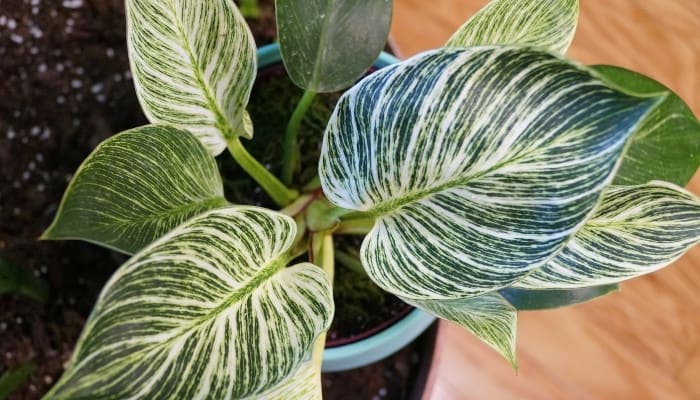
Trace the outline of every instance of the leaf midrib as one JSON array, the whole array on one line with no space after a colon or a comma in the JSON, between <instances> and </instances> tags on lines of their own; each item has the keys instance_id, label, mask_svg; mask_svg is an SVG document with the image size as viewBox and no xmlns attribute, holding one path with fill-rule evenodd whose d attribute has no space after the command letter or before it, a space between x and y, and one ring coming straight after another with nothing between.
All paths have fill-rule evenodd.
<instances>
[{"instance_id":1,"label":"leaf midrib","mask_svg":"<svg viewBox=\"0 0 700 400\"><path fill-rule=\"evenodd\" d=\"M179 18L173 2L170 0L166 2L172 13L177 29L180 34L183 48L186 50L193 73L206 100L208 107L214 115L216 120L216 126L222 134L225 139L230 139L235 136L235 132L233 128L218 106L214 97L212 94L213 92L208 83L203 79L203 70L200 64L194 55L183 25Z\"/></svg>"}]
</instances>

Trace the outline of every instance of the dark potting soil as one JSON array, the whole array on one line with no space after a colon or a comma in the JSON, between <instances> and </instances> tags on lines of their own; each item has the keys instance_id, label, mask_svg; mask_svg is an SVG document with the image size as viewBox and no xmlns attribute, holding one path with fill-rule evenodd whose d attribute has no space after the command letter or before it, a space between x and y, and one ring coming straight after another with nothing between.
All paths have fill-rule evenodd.
<instances>
[{"instance_id":1,"label":"dark potting soil","mask_svg":"<svg viewBox=\"0 0 700 400\"><path fill-rule=\"evenodd\" d=\"M101 287L118 266L126 260L125 256L82 242L41 242L36 239L50 223L72 174L97 144L113 134L146 123L133 90L126 52L123 0L0 0L0 256L29 271L49 285L49 300L45 305L20 296L0 295L0 374L29 360L36 366L29 380L11 395L9 399L39 399L60 376ZM401 399L420 356L414 345L386 360L355 372L323 375L326 399L370 399L374 398ZM259 45L271 42L275 36L273 0L261 0L261 18L250 23ZM369 290L365 299L371 311L383 301ZM308 153L304 165L314 164L318 154L316 149ZM344 280L352 283L351 298L362 277ZM236 182L229 182L226 189L229 195L236 192ZM257 135L265 130L263 122L256 121ZM247 202L264 201L264 196L256 195ZM344 270L339 265L338 274L354 273ZM225 157L222 165L227 176L241 176L227 174ZM323 123L309 118L307 124ZM347 301L338 299L339 306Z\"/></svg>"}]
</instances>

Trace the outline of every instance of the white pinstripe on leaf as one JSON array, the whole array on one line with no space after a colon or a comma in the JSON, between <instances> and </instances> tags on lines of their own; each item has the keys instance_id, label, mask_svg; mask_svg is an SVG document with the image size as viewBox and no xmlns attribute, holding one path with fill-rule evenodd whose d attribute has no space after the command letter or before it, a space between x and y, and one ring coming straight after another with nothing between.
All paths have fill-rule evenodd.
<instances>
[{"instance_id":1,"label":"white pinstripe on leaf","mask_svg":"<svg viewBox=\"0 0 700 400\"><path fill-rule=\"evenodd\" d=\"M465 328L491 347L510 362L513 368L517 369L516 345L517 323L517 310L498 293L488 293L477 297L464 299L433 301L429 300L405 300L409 303L439 317L456 323Z\"/></svg>"},{"instance_id":2,"label":"white pinstripe on leaf","mask_svg":"<svg viewBox=\"0 0 700 400\"><path fill-rule=\"evenodd\" d=\"M448 41L446 47L467 47L483 45L512 45L534 47L555 52L565 53L572 42L577 27L579 12L579 0L493 0L468 20Z\"/></svg>"},{"instance_id":3,"label":"white pinstripe on leaf","mask_svg":"<svg viewBox=\"0 0 700 400\"><path fill-rule=\"evenodd\" d=\"M42 238L55 240L76 239L84 240L123 252L133 254L186 220L205 211L228 204L223 195L223 186L215 160L199 140L187 131L168 126L149 125L123 132L104 141L83 162L68 186L54 221Z\"/></svg>"},{"instance_id":4,"label":"white pinstripe on leaf","mask_svg":"<svg viewBox=\"0 0 700 400\"><path fill-rule=\"evenodd\" d=\"M338 207L367 212L378 219L362 245L361 259L371 278L383 288L402 297L417 300L460 299L507 287L550 260L589 216L614 173L630 133L660 99L633 97L610 88L587 70L547 53L508 47L478 47L467 49L443 49L423 54L369 76L342 96L326 130L320 164L320 175L325 194Z\"/></svg>"},{"instance_id":5,"label":"white pinstripe on leaf","mask_svg":"<svg viewBox=\"0 0 700 400\"><path fill-rule=\"evenodd\" d=\"M333 315L332 286L322 268L306 263L285 267L292 257L288 251L295 238L296 224L290 217L257 207L230 207L210 211L183 224L133 257L117 271L104 288L81 336L68 369L49 394L47 399L102 398L125 399L204 399L221 400L245 398L269 392L290 376L307 379L310 375L306 369L294 374L308 356L316 337L328 328Z\"/></svg>"},{"instance_id":6,"label":"white pinstripe on leaf","mask_svg":"<svg viewBox=\"0 0 700 400\"><path fill-rule=\"evenodd\" d=\"M669 183L659 181L637 186L612 186L608 188L596 213L557 256L545 266L514 286L532 289L567 289L616 283L658 270L673 262L690 248L700 242L700 199L681 188Z\"/></svg>"},{"instance_id":7,"label":"white pinstripe on leaf","mask_svg":"<svg viewBox=\"0 0 700 400\"><path fill-rule=\"evenodd\" d=\"M195 134L207 147L213 155L219 155L226 147L227 141L239 136L249 137L251 133L245 127L245 111L256 74L256 48L251 32L232 0L211 0L201 1L179 0L126 0L128 50L136 91L145 114L152 123L163 123L186 129Z\"/></svg>"}]
</instances>

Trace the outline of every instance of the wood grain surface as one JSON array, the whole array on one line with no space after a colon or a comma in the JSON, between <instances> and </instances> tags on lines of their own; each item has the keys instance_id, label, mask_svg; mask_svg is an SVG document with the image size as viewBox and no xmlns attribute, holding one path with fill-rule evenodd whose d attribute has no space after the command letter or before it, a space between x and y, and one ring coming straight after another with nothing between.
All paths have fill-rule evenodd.
<instances>
[{"instance_id":1,"label":"wood grain surface","mask_svg":"<svg viewBox=\"0 0 700 400\"><path fill-rule=\"evenodd\" d=\"M597 301L564 309L520 314L518 350L520 369L517 374L499 356L459 327L449 323L441 323L435 360L425 400L501 399L700 399L700 245L667 269L623 284L622 291ZM578 31L569 56L585 64L609 64L623 66L649 75L673 89L689 104L696 114L700 114L700 0L581 0L581 16ZM392 37L402 57L442 45L458 26L485 4L487 0L396 0ZM691 191L700 195L700 172L689 185Z\"/></svg>"}]
</instances>

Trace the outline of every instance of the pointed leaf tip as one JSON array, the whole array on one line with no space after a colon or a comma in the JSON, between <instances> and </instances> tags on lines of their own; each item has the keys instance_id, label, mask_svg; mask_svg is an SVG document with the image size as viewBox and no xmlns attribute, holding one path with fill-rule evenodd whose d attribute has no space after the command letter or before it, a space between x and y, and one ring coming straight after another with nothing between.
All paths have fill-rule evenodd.
<instances>
[{"instance_id":1,"label":"pointed leaf tip","mask_svg":"<svg viewBox=\"0 0 700 400\"><path fill-rule=\"evenodd\" d=\"M509 45L533 47L558 53L565 53L573 40L578 23L579 11L579 0L493 0L461 26L447 42L446 47L468 47L484 45Z\"/></svg>"}]
</instances>

